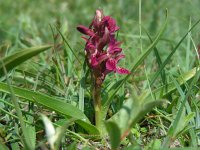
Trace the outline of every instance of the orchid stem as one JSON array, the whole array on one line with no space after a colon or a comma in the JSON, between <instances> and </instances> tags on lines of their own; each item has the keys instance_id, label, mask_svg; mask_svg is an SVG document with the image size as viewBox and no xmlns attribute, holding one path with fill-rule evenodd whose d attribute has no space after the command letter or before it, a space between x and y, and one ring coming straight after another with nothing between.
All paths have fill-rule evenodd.
<instances>
[{"instance_id":1,"label":"orchid stem","mask_svg":"<svg viewBox=\"0 0 200 150\"><path fill-rule=\"evenodd\" d=\"M93 100L95 113L95 124L98 129L101 129L102 120L101 119L101 87L97 86L94 86L93 89L93 94L92 92L93 96Z\"/></svg>"}]
</instances>

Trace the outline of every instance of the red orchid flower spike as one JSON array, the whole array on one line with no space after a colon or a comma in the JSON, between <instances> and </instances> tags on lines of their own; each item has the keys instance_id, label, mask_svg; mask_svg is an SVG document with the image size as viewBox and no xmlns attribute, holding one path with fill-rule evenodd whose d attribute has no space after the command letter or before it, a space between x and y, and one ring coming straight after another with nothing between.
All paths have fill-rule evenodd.
<instances>
[{"instance_id":1,"label":"red orchid flower spike","mask_svg":"<svg viewBox=\"0 0 200 150\"><path fill-rule=\"evenodd\" d=\"M88 28L80 24L77 28L78 31L88 36L89 37L83 37L84 40L86 40L85 50L87 59L89 66L91 69L97 84L100 86L108 73L113 72L121 74L128 74L130 73L127 69L117 66L117 62L118 63L120 59L124 58L124 55L120 52L122 52L122 48L120 48L121 42L118 42L115 37L115 32L120 29L119 28L116 24L115 20L109 16L104 16L102 10L96 10L96 14L91 24Z\"/></svg>"}]
</instances>

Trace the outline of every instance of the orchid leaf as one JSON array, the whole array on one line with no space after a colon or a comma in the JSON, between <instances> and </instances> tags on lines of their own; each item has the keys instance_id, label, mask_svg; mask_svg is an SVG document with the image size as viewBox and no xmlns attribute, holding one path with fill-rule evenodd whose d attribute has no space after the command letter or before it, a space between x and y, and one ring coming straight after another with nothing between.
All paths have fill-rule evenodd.
<instances>
[{"instance_id":1,"label":"orchid leaf","mask_svg":"<svg viewBox=\"0 0 200 150\"><path fill-rule=\"evenodd\" d=\"M113 122L109 122L109 121L105 123L105 126L107 130L110 137L111 147L113 150L118 148L120 144L120 137L121 135L120 130L117 124Z\"/></svg>"},{"instance_id":2,"label":"orchid leaf","mask_svg":"<svg viewBox=\"0 0 200 150\"><path fill-rule=\"evenodd\" d=\"M97 128L91 124L89 120L81 110L70 104L66 103L62 100L58 98L51 97L42 93L37 92L33 92L33 91L17 87L13 86L12 87L16 96L24 99L28 101L33 102L37 104L45 107L62 115L72 118L77 119L75 122L81 126L90 134L94 134L99 135L99 132ZM0 82L0 92L9 93L10 93L9 89L7 84Z\"/></svg>"},{"instance_id":3,"label":"orchid leaf","mask_svg":"<svg viewBox=\"0 0 200 150\"><path fill-rule=\"evenodd\" d=\"M146 93L147 94L143 94L140 96L134 96L126 101L118 113L117 113L108 120L109 121L113 121L118 124L122 134L121 136L128 136L122 133L129 133L129 131L133 125L134 125L145 115L153 108L165 102L164 100L152 100L150 94ZM189 80L195 77L196 74L199 69L195 68L193 68L193 69L186 73L181 76L182 77L176 78L180 86ZM154 91L153 92L153 93L157 99L162 99L172 92L178 88L172 83L170 83L166 86L168 86L168 91L165 91L161 97L160 92L164 87L159 88Z\"/></svg>"},{"instance_id":4,"label":"orchid leaf","mask_svg":"<svg viewBox=\"0 0 200 150\"><path fill-rule=\"evenodd\" d=\"M48 45L45 45L47 46L39 46L26 49L24 49L13 54L9 56L3 57L5 58L0 59L0 77L4 75L3 66L4 63L4 65L7 71L10 71L11 70L22 63L34 56L44 51L49 49L52 46ZM2 62L2 60L3 61L3 65Z\"/></svg>"},{"instance_id":5,"label":"orchid leaf","mask_svg":"<svg viewBox=\"0 0 200 150\"><path fill-rule=\"evenodd\" d=\"M150 99L148 99L142 95L140 96L133 96L126 101L122 107L115 115L111 117L108 121L112 121L116 123L120 129L121 135L121 139L125 138L129 133L132 127L139 121L149 112L155 107L160 105L166 101L162 100L157 100L153 101Z\"/></svg>"},{"instance_id":6,"label":"orchid leaf","mask_svg":"<svg viewBox=\"0 0 200 150\"><path fill-rule=\"evenodd\" d=\"M23 98L26 100L37 103L38 104L44 106L57 112L64 115L78 119L82 119L87 122L89 122L88 118L77 108L74 106L70 104L68 104L61 100L57 98L54 98L38 92L34 92L30 90L25 89L13 86L12 87L14 90L15 95L18 97ZM10 93L8 87L8 85L4 83L0 82L0 90L1 92Z\"/></svg>"}]
</instances>

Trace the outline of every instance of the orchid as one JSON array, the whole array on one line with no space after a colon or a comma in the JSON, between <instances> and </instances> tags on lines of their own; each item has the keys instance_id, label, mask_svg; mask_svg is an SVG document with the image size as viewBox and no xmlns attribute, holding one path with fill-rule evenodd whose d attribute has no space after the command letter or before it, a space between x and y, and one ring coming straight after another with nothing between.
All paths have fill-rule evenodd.
<instances>
[{"instance_id":1,"label":"orchid","mask_svg":"<svg viewBox=\"0 0 200 150\"><path fill-rule=\"evenodd\" d=\"M120 48L121 42L118 42L115 37L115 32L119 30L119 28L116 24L115 20L109 16L104 16L102 10L96 10L96 14L89 28L82 25L77 26L77 30L85 35L89 36L87 37L84 36L83 38L86 42L85 49L86 56L88 64L91 69L95 79L98 81L96 84L101 85L105 78L107 74L112 72L120 74L128 74L130 73L127 69L117 66L117 62L118 63L120 59L124 58L124 55L120 52L122 52L122 48Z\"/></svg>"},{"instance_id":2,"label":"orchid","mask_svg":"<svg viewBox=\"0 0 200 150\"><path fill-rule=\"evenodd\" d=\"M115 37L115 32L119 30L119 28L116 24L115 20L109 16L104 16L103 11L101 10L96 10L96 15L95 15L93 20L89 27L86 27L80 24L77 28L78 31L85 35L87 35L82 37L86 42L85 49L86 59L89 67L91 71L92 81L94 81L92 94L94 106L95 114L95 123L97 127L97 128L101 129L102 127L102 122L103 120L101 114L101 88L103 81L104 81L107 74L112 72L120 74L127 74L131 73L127 70L128 69L122 68L117 65L120 60L126 56L120 52L122 52L122 48L120 48L121 42L117 41Z\"/></svg>"}]
</instances>

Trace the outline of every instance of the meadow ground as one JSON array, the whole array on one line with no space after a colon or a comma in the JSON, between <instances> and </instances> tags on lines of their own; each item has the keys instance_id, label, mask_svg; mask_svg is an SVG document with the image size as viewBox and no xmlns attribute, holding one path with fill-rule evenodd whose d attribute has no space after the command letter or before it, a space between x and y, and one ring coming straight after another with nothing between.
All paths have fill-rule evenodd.
<instances>
[{"instance_id":1,"label":"meadow ground","mask_svg":"<svg viewBox=\"0 0 200 150\"><path fill-rule=\"evenodd\" d=\"M200 79L200 63L200 14L200 0L183 0L179 1L155 0L144 1L140 0L58 0L41 1L37 0L0 0L0 149L43 149L128 149L166 149L176 147L180 148L197 149L200 145ZM109 73L101 86L100 93L95 94L91 72L86 62L84 49L85 41L81 38L82 34L76 30L78 25L89 26L95 14L95 9L102 9L105 15L108 15L115 19L120 29L116 34L116 39L122 42L121 47L125 56L118 64L130 70L132 74L124 75ZM101 107L99 111L94 106L96 97L101 96Z\"/></svg>"}]
</instances>

